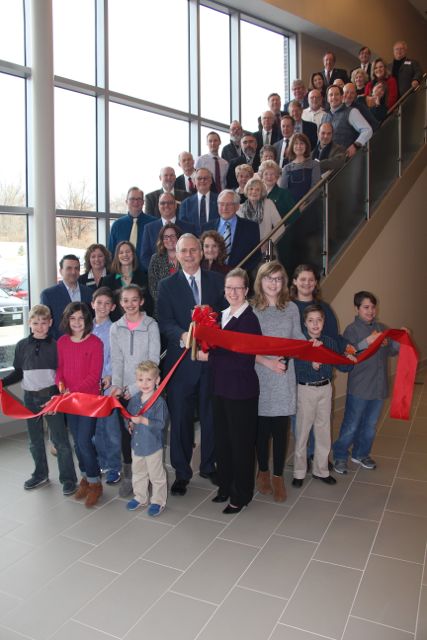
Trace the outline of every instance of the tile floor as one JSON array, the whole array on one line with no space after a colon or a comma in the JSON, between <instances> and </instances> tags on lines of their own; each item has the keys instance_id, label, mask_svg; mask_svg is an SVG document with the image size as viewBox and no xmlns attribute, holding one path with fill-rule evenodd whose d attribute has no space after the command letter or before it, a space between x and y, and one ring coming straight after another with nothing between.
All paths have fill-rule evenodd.
<instances>
[{"instance_id":1,"label":"tile floor","mask_svg":"<svg viewBox=\"0 0 427 640\"><path fill-rule=\"evenodd\" d=\"M373 452L379 464L374 472L354 467L348 476L340 476L334 488L307 478L301 491L291 488L292 468L288 465L285 472L289 496L285 504L275 504L270 497L258 495L247 509L230 519L211 501L215 488L196 474L185 497L170 497L166 511L156 520L141 512L128 513L116 487L106 487L100 506L90 511L71 498L63 499L58 483L55 462L51 460L51 484L29 493L21 488L31 468L25 433L11 434L14 424L3 427L0 442L0 540L0 640L101 640L150 638L154 640L229 640L239 638L247 640L427 640L427 373L418 374L411 422L392 421L384 413ZM334 417L334 428L338 429L342 411Z\"/></svg>"}]
</instances>

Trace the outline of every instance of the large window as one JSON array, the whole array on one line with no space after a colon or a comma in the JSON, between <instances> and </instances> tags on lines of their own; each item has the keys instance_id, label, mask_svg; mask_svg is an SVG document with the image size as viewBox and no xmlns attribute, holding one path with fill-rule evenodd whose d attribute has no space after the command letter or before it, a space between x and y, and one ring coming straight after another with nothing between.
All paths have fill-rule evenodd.
<instances>
[{"instance_id":1,"label":"large window","mask_svg":"<svg viewBox=\"0 0 427 640\"><path fill-rule=\"evenodd\" d=\"M110 206L112 211L121 211L129 187L138 186L146 193L160 188L159 175L161 166L172 166L176 172L181 172L178 166L178 154L182 151L188 149L188 123L174 119L117 104L110 105Z\"/></svg>"},{"instance_id":2,"label":"large window","mask_svg":"<svg viewBox=\"0 0 427 640\"><path fill-rule=\"evenodd\" d=\"M24 206L26 197L26 165L25 142L25 80L10 75L0 74L0 95L4 98L0 99L0 205L13 206Z\"/></svg>"},{"instance_id":3,"label":"large window","mask_svg":"<svg viewBox=\"0 0 427 640\"><path fill-rule=\"evenodd\" d=\"M19 64L24 64L25 60L24 51L24 24L23 3L16 0L0 0L0 59Z\"/></svg>"},{"instance_id":4,"label":"large window","mask_svg":"<svg viewBox=\"0 0 427 640\"><path fill-rule=\"evenodd\" d=\"M220 122L230 122L230 38L229 34L230 26L230 19L228 15L202 6L200 10L200 53L201 63L200 67L201 89L201 111L202 117Z\"/></svg>"},{"instance_id":5,"label":"large window","mask_svg":"<svg viewBox=\"0 0 427 640\"><path fill-rule=\"evenodd\" d=\"M243 120L244 127L254 130L268 93L274 90L283 95L288 61L288 36L260 21L263 15L254 18L214 0L52 0L52 16L49 2L24 0L0 0L0 287L28 301L27 264L32 264L32 254L43 252L45 271L32 281L36 287L54 285L53 263L67 251L81 256L92 241L107 243L112 220L126 210L125 200L128 187L138 185L145 193L158 189L160 168L171 165L178 175L182 172L178 164L178 153L188 149L196 157L207 152L206 135L211 129L221 134L222 146L229 142L228 130L231 119ZM51 94L40 92L40 87L49 87L50 70L43 65L36 74L31 64L54 59L54 132L46 131L46 147L41 154L33 147L38 115L43 112L43 98L49 111ZM56 197L56 246L43 246L44 233L35 233L32 221L34 203L43 208L36 216L43 216ZM13 346L25 329L17 310L5 330L0 325L0 368L11 363ZM53 25L52 40L48 29L43 35L31 32L35 24L49 25ZM261 0L246 5L260 11ZM42 191L54 182L55 194ZM43 179L37 170L45 160ZM54 163L50 142L52 133L54 137ZM34 302L41 292L33 290ZM33 111L33 97L39 109Z\"/></svg>"},{"instance_id":6,"label":"large window","mask_svg":"<svg viewBox=\"0 0 427 640\"><path fill-rule=\"evenodd\" d=\"M90 84L95 84L95 42L94 38L95 30L95 0L53 0L54 64L54 74Z\"/></svg>"},{"instance_id":7,"label":"large window","mask_svg":"<svg viewBox=\"0 0 427 640\"><path fill-rule=\"evenodd\" d=\"M256 130L258 116L267 106L267 98L270 93L277 92L283 99L285 86L285 67L287 63L288 53L287 39L283 35L242 20L241 25L241 85L242 123L243 127L249 130Z\"/></svg>"},{"instance_id":8,"label":"large window","mask_svg":"<svg viewBox=\"0 0 427 640\"><path fill-rule=\"evenodd\" d=\"M180 110L188 111L188 0L157 0L153 2L137 0L109 0L109 75L110 87L114 91Z\"/></svg>"},{"instance_id":9,"label":"large window","mask_svg":"<svg viewBox=\"0 0 427 640\"><path fill-rule=\"evenodd\" d=\"M86 211L96 210L96 104L94 98L72 91L55 89L55 175L57 208L62 209L68 209Z\"/></svg>"}]
</instances>

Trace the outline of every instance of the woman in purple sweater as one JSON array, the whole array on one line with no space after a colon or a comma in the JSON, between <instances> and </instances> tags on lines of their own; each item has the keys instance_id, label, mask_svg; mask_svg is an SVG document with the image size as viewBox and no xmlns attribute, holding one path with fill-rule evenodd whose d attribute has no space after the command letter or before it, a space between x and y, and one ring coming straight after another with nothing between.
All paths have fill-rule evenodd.
<instances>
[{"instance_id":1,"label":"woman in purple sweater","mask_svg":"<svg viewBox=\"0 0 427 640\"><path fill-rule=\"evenodd\" d=\"M252 500L254 488L255 447L256 440L259 388L258 378L255 369L255 356L236 353L217 347L209 353L209 360L211 367L213 390L213 409L219 489L214 502L230 501L222 513L231 514L237 513ZM260 323L246 300L248 289L248 277L245 271L237 268L228 273L225 280L225 296L230 306L222 312L221 326L223 330L261 335Z\"/></svg>"}]
</instances>

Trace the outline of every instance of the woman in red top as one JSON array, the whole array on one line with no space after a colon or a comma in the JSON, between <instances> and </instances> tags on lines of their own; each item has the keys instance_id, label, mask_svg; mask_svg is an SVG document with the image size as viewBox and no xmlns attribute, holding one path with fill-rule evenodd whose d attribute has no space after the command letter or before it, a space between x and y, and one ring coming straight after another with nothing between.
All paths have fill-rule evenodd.
<instances>
[{"instance_id":1,"label":"woman in red top","mask_svg":"<svg viewBox=\"0 0 427 640\"><path fill-rule=\"evenodd\" d=\"M100 391L100 385L103 363L103 344L101 340L91 333L92 327L92 317L90 309L84 302L71 302L64 310L61 327L64 334L59 339L57 343L58 357L58 367L56 375L56 383L65 393L76 392L98 395ZM77 457L82 477L78 491L75 495L76 499L86 498L85 503L87 507L94 506L102 493L102 486L96 450L92 441L95 432L96 418L81 415L67 414L67 422L73 437Z\"/></svg>"},{"instance_id":2,"label":"woman in red top","mask_svg":"<svg viewBox=\"0 0 427 640\"><path fill-rule=\"evenodd\" d=\"M394 105L398 98L398 89L396 80L389 72L383 59L377 57L372 66L371 81L366 84L365 91L365 96L371 96L373 88L377 83L381 81L385 82L387 88L386 91L386 105L388 110Z\"/></svg>"}]
</instances>

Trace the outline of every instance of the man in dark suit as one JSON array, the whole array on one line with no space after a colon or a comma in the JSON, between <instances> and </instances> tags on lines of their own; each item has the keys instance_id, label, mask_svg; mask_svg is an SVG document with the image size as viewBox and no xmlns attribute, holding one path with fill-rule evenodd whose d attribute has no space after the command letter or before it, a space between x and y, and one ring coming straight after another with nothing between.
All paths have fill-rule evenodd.
<instances>
[{"instance_id":1,"label":"man in dark suit","mask_svg":"<svg viewBox=\"0 0 427 640\"><path fill-rule=\"evenodd\" d=\"M278 93L272 92L274 93L269 94L267 101L268 105L268 109L274 114L274 118L273 129L276 136L280 137L280 123L281 117L286 113L281 108L281 98ZM261 115L258 119L258 130L262 129Z\"/></svg>"},{"instance_id":2,"label":"man in dark suit","mask_svg":"<svg viewBox=\"0 0 427 640\"><path fill-rule=\"evenodd\" d=\"M200 476L210 478L215 485L216 481L213 423L208 362L192 361L188 352L176 370L168 385L167 401L171 419L170 446L171 465L175 468L176 478L171 488L172 495L184 495L192 475L191 460L193 453L194 429L193 424L196 397L198 398L201 436L201 451ZM208 305L218 312L226 306L223 296L224 288L224 275L214 272L201 270L202 250L199 240L190 234L185 234L178 240L176 251L182 269L173 275L164 279L159 283L157 308L161 334L167 343L167 352L164 371L168 372L181 355L186 342L193 308L198 304Z\"/></svg>"},{"instance_id":3,"label":"man in dark suit","mask_svg":"<svg viewBox=\"0 0 427 640\"><path fill-rule=\"evenodd\" d=\"M257 143L257 147L260 151L264 145L272 145L276 142L281 138L280 132L275 128L273 126L275 121L275 117L272 111L266 110L261 114L261 118L262 128L258 131L254 133Z\"/></svg>"},{"instance_id":4,"label":"man in dark suit","mask_svg":"<svg viewBox=\"0 0 427 640\"><path fill-rule=\"evenodd\" d=\"M346 148L333 142L333 128L331 122L327 122L320 125L318 136L318 142L312 153L312 159L317 160L320 162L321 173L331 170L335 171L344 165L346 158Z\"/></svg>"},{"instance_id":5,"label":"man in dark suit","mask_svg":"<svg viewBox=\"0 0 427 640\"><path fill-rule=\"evenodd\" d=\"M161 218L148 224L144 229L142 244L142 251L140 257L140 265L143 270L148 271L150 260L152 256L156 251L156 245L159 233L163 226L169 223L173 223L177 225L183 233L191 233L195 235L195 226L185 221L177 219L177 204L172 194L168 193L162 193L159 199L159 207L161 214Z\"/></svg>"},{"instance_id":6,"label":"man in dark suit","mask_svg":"<svg viewBox=\"0 0 427 640\"><path fill-rule=\"evenodd\" d=\"M158 205L159 198L162 193L172 193L176 200L180 203L189 195L185 190L181 191L174 188L176 177L175 170L171 167L165 167L161 169L159 178L162 184L162 188L146 194L145 199L145 213L156 217L160 217L160 213Z\"/></svg>"},{"instance_id":7,"label":"man in dark suit","mask_svg":"<svg viewBox=\"0 0 427 640\"><path fill-rule=\"evenodd\" d=\"M193 156L190 152L184 151L179 154L178 159L178 163L184 173L177 177L174 186L177 191L184 191L191 195L196 192L195 179L195 169Z\"/></svg>"},{"instance_id":8,"label":"man in dark suit","mask_svg":"<svg viewBox=\"0 0 427 640\"><path fill-rule=\"evenodd\" d=\"M228 162L237 158L241 155L241 150L240 143L243 133L243 131L240 122L236 120L231 122L229 130L230 138L230 143L224 146L222 150L221 157Z\"/></svg>"},{"instance_id":9,"label":"man in dark suit","mask_svg":"<svg viewBox=\"0 0 427 640\"><path fill-rule=\"evenodd\" d=\"M422 78L422 71L419 63L415 60L407 58L407 43L404 41L397 41L393 47L393 54L394 58L393 63L389 66L389 70L394 77L395 77L398 84L399 98L411 88L417 88Z\"/></svg>"},{"instance_id":10,"label":"man in dark suit","mask_svg":"<svg viewBox=\"0 0 427 640\"><path fill-rule=\"evenodd\" d=\"M66 254L60 261L59 265L60 269L60 273L63 279L61 283L45 289L41 293L40 302L50 308L53 322L51 329L52 336L56 339L63 333L59 329L63 312L66 306L71 302L84 302L90 307L92 298L93 290L83 285L79 284L78 280L80 273L80 262L78 257L73 254Z\"/></svg>"},{"instance_id":11,"label":"man in dark suit","mask_svg":"<svg viewBox=\"0 0 427 640\"><path fill-rule=\"evenodd\" d=\"M223 236L225 242L227 253L227 257L226 264L232 268L238 265L254 248L260 241L259 225L253 221L247 220L236 215L240 205L240 197L236 192L230 189L226 189L221 192L218 197L219 220L210 222L203 226L202 231L214 229ZM250 271L256 267L261 259L261 252L258 250L249 260L242 265L245 270Z\"/></svg>"},{"instance_id":12,"label":"man in dark suit","mask_svg":"<svg viewBox=\"0 0 427 640\"><path fill-rule=\"evenodd\" d=\"M296 79L292 82L291 89L294 97L289 102L285 103L284 108L285 113L289 113L289 106L292 101L297 100L300 104L303 110L309 106L308 99L308 92L302 79Z\"/></svg>"},{"instance_id":13,"label":"man in dark suit","mask_svg":"<svg viewBox=\"0 0 427 640\"><path fill-rule=\"evenodd\" d=\"M282 169L289 161L287 156L287 152L290 140L294 132L294 119L289 115L285 114L281 119L281 127L282 139L277 142L273 145L276 150L277 162Z\"/></svg>"},{"instance_id":14,"label":"man in dark suit","mask_svg":"<svg viewBox=\"0 0 427 640\"><path fill-rule=\"evenodd\" d=\"M316 144L317 140L317 126L312 122L306 121L302 119L302 114L303 110L299 102L294 100L289 103L289 114L294 120L294 133L302 133L307 136L309 140L311 145L312 150Z\"/></svg>"},{"instance_id":15,"label":"man in dark suit","mask_svg":"<svg viewBox=\"0 0 427 640\"><path fill-rule=\"evenodd\" d=\"M360 63L360 65L351 70L349 76L350 74L350 79L354 70L361 68L367 74L370 80L371 76L371 69L372 65L370 60L371 58L371 50L366 46L362 46L359 51L358 56Z\"/></svg>"},{"instance_id":16,"label":"man in dark suit","mask_svg":"<svg viewBox=\"0 0 427 640\"><path fill-rule=\"evenodd\" d=\"M346 70L339 68L335 68L336 57L333 52L328 51L324 54L323 61L324 69L319 73L321 73L325 81L327 87L333 84L336 79L340 78L344 81L345 85L349 80Z\"/></svg>"},{"instance_id":17,"label":"man in dark suit","mask_svg":"<svg viewBox=\"0 0 427 640\"><path fill-rule=\"evenodd\" d=\"M202 225L211 220L218 218L217 197L216 193L211 192L212 178L211 172L205 168L199 168L196 173L196 183L197 193L184 201L180 207L179 216L180 220L194 225L197 235L200 235Z\"/></svg>"},{"instance_id":18,"label":"man in dark suit","mask_svg":"<svg viewBox=\"0 0 427 640\"><path fill-rule=\"evenodd\" d=\"M242 153L240 157L230 162L227 174L226 181L227 188L232 189L236 189L238 185L237 179L235 173L236 166L243 164L249 164L253 169L255 173L258 170L260 162L259 153L257 146L257 141L255 135L246 131L241 140L241 147Z\"/></svg>"}]
</instances>

